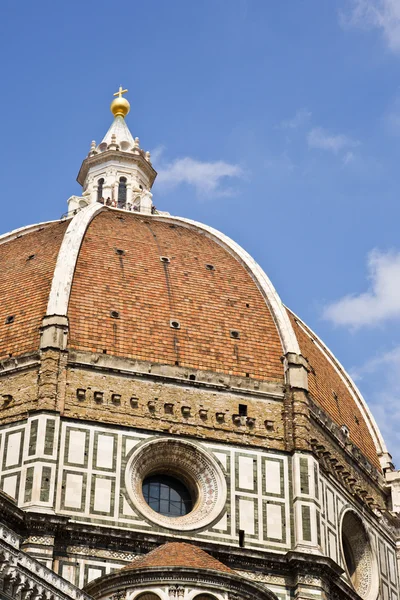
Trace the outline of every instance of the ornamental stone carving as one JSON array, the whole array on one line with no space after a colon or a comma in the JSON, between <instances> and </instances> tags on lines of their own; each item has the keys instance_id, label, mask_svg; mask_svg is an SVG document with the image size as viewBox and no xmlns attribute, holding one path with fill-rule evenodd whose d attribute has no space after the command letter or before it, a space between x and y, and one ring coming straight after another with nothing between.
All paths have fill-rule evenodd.
<instances>
[{"instance_id":1,"label":"ornamental stone carving","mask_svg":"<svg viewBox=\"0 0 400 600\"><path fill-rule=\"evenodd\" d=\"M172 438L165 438L148 441L137 447L127 465L125 477L126 489L133 502L145 518L166 528L183 531L199 529L217 520L223 510L226 499L226 482L223 474L215 459L206 451L197 444ZM176 517L170 517L162 515L152 510L143 498L142 485L145 478L150 475L162 473L171 475L182 481L190 492L193 502L193 510L184 516Z\"/></svg>"},{"instance_id":2,"label":"ornamental stone carving","mask_svg":"<svg viewBox=\"0 0 400 600\"><path fill-rule=\"evenodd\" d=\"M341 547L343 559L348 579L358 594L366 600L376 600L379 590L379 575L377 563L368 533L362 522L361 518L352 510L347 510L342 514L341 525Z\"/></svg>"}]
</instances>

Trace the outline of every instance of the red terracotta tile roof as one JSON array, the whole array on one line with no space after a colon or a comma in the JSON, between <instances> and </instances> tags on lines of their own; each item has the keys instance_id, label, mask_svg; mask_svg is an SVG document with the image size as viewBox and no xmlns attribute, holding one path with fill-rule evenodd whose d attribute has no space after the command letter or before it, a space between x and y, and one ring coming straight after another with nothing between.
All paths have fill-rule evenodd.
<instances>
[{"instance_id":1,"label":"red terracotta tile roof","mask_svg":"<svg viewBox=\"0 0 400 600\"><path fill-rule=\"evenodd\" d=\"M364 455L377 469L381 470L376 448L367 424L346 384L318 344L313 339L312 333L302 322L301 326L293 314L288 310L289 315L299 343L302 355L306 358L311 368L308 375L309 391L312 398L332 419L340 427L346 424L350 433L350 439L360 450Z\"/></svg>"},{"instance_id":2,"label":"red terracotta tile roof","mask_svg":"<svg viewBox=\"0 0 400 600\"><path fill-rule=\"evenodd\" d=\"M88 227L78 258L73 281L68 312L70 327L69 345L72 349L109 354L123 357L217 372L274 381L283 383L282 348L278 332L270 312L257 286L245 268L227 251L217 243L196 229L134 214L105 211L97 215ZM170 320L179 320L180 329L171 329ZM239 330L240 339L233 339L230 334L231 330ZM120 318L110 318L110 311L117 311ZM169 263L164 263L159 259L164 256L170 258ZM124 254L117 254L116 249L122 250ZM211 271L206 265L214 265Z\"/></svg>"},{"instance_id":3,"label":"red terracotta tile roof","mask_svg":"<svg viewBox=\"0 0 400 600\"><path fill-rule=\"evenodd\" d=\"M200 569L205 569L230 573L234 573L234 571L196 546L187 543L177 542L171 542L158 547L144 556L140 556L131 563L123 568L126 569L138 569L152 567L178 567Z\"/></svg>"},{"instance_id":4,"label":"red terracotta tile roof","mask_svg":"<svg viewBox=\"0 0 400 600\"><path fill-rule=\"evenodd\" d=\"M38 350L40 333L39 328L45 315L52 280L59 249L69 221L43 224L40 228L32 232L22 232L15 238L0 244L0 296L1 300L0 309L0 359L4 359L10 355L15 356ZM6 318L14 316L13 323L6 324Z\"/></svg>"}]
</instances>

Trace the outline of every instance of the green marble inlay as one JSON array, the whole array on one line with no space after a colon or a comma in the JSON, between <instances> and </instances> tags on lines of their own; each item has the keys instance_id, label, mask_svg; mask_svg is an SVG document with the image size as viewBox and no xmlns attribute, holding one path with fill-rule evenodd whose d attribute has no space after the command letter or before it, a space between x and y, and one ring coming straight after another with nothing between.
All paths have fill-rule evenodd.
<instances>
[{"instance_id":1,"label":"green marble inlay","mask_svg":"<svg viewBox=\"0 0 400 600\"><path fill-rule=\"evenodd\" d=\"M318 469L317 464L314 464L314 477L315 493L315 497L318 501L319 497L319 490L318 473Z\"/></svg>"},{"instance_id":2,"label":"green marble inlay","mask_svg":"<svg viewBox=\"0 0 400 600\"><path fill-rule=\"evenodd\" d=\"M33 479L34 475L34 467L29 467L26 472L25 492L24 497L24 502L30 502L32 498Z\"/></svg>"},{"instance_id":3,"label":"green marble inlay","mask_svg":"<svg viewBox=\"0 0 400 600\"><path fill-rule=\"evenodd\" d=\"M302 519L303 540L312 542L311 541L311 520L310 507L308 506L304 506L304 505L301 507Z\"/></svg>"},{"instance_id":4,"label":"green marble inlay","mask_svg":"<svg viewBox=\"0 0 400 600\"><path fill-rule=\"evenodd\" d=\"M321 545L321 518L320 513L321 512L317 511L317 518L316 522L317 528L317 542L320 547Z\"/></svg>"},{"instance_id":5,"label":"green marble inlay","mask_svg":"<svg viewBox=\"0 0 400 600\"><path fill-rule=\"evenodd\" d=\"M301 494L309 494L309 480L308 463L308 459L306 458L300 458L300 484Z\"/></svg>"},{"instance_id":6,"label":"green marble inlay","mask_svg":"<svg viewBox=\"0 0 400 600\"><path fill-rule=\"evenodd\" d=\"M36 420L31 421L30 430L29 447L28 451L28 455L31 456L36 454L37 439L38 429L38 419L34 419Z\"/></svg>"},{"instance_id":7,"label":"green marble inlay","mask_svg":"<svg viewBox=\"0 0 400 600\"><path fill-rule=\"evenodd\" d=\"M51 468L49 467L43 467L42 470L41 488L40 493L40 501L43 502L48 502L50 498L50 490L51 472Z\"/></svg>"},{"instance_id":8,"label":"green marble inlay","mask_svg":"<svg viewBox=\"0 0 400 600\"><path fill-rule=\"evenodd\" d=\"M45 455L52 455L54 446L55 428L55 419L46 419L45 439L44 452Z\"/></svg>"}]
</instances>

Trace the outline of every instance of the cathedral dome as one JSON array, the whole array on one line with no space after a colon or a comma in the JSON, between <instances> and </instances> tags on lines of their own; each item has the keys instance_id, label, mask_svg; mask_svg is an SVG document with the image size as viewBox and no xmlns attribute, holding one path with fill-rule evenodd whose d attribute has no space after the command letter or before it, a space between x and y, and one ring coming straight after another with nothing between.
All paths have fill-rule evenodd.
<instances>
[{"instance_id":1,"label":"cathedral dome","mask_svg":"<svg viewBox=\"0 0 400 600\"><path fill-rule=\"evenodd\" d=\"M0 511L19 535L0 529L1 551L6 566L0 574L0 596L49 595L37 581L39 571L48 583L50 574L27 560L29 554L61 576L53 581L69 593L53 598L155 600L273 600L307 596L375 600L382 581L382 598L399 598L396 565L400 480L367 404L339 361L301 319L284 305L265 272L244 249L224 234L204 224L156 210L151 189L157 175L150 158L124 120L129 106L121 86L112 105L114 120L99 145L94 140L77 176L83 194L69 197L67 215L60 220L29 226L0 236ZM36 583L31 585L27 571L34 571Z\"/></svg>"},{"instance_id":2,"label":"cathedral dome","mask_svg":"<svg viewBox=\"0 0 400 600\"><path fill-rule=\"evenodd\" d=\"M322 415L323 426L332 429L352 443L373 468L380 469L379 457L384 453L383 441L366 405L354 384L335 358L301 320L286 309L265 274L244 250L224 235L206 226L183 219L162 215L149 215L110 208L95 203L68 219L33 226L2 236L0 246L2 314L0 324L0 357L3 367L11 361L23 361L40 350L60 343L65 350L92 365L112 359L114 368L120 371L129 363L166 376L177 376L198 384L216 384L222 389L264 390L279 393L287 383L287 357L297 353L306 368L310 398ZM55 343L54 331L63 331L63 341ZM53 338L46 335L50 326ZM33 407L27 401L26 411ZM79 414L71 409L71 417ZM280 432L285 435L283 422Z\"/></svg>"}]
</instances>

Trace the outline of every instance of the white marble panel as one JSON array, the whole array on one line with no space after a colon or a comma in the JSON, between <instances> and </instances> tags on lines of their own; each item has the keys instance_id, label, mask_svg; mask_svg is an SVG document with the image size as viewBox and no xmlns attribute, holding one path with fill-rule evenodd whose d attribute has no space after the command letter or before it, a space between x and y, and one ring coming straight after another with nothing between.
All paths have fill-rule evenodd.
<instances>
[{"instance_id":1,"label":"white marble panel","mask_svg":"<svg viewBox=\"0 0 400 600\"><path fill-rule=\"evenodd\" d=\"M11 476L5 477L3 480L3 491L10 496L15 499L16 499L16 495L17 485L18 478L16 474Z\"/></svg>"},{"instance_id":2,"label":"white marble panel","mask_svg":"<svg viewBox=\"0 0 400 600\"><path fill-rule=\"evenodd\" d=\"M379 545L379 553L381 570L384 575L387 575L386 556L386 549L384 544L380 540Z\"/></svg>"},{"instance_id":3,"label":"white marble panel","mask_svg":"<svg viewBox=\"0 0 400 600\"><path fill-rule=\"evenodd\" d=\"M336 540L335 535L331 532L329 530L328 534L328 538L329 556L335 561L337 561Z\"/></svg>"},{"instance_id":4,"label":"white marble panel","mask_svg":"<svg viewBox=\"0 0 400 600\"><path fill-rule=\"evenodd\" d=\"M265 460L265 493L270 494L281 494L281 469L282 463L278 461L272 460Z\"/></svg>"},{"instance_id":5,"label":"white marble panel","mask_svg":"<svg viewBox=\"0 0 400 600\"><path fill-rule=\"evenodd\" d=\"M282 539L282 506L277 504L266 504L266 520L267 534L268 538Z\"/></svg>"},{"instance_id":6,"label":"white marble panel","mask_svg":"<svg viewBox=\"0 0 400 600\"><path fill-rule=\"evenodd\" d=\"M389 590L388 586L384 583L382 583L383 600L390 600L389 591Z\"/></svg>"},{"instance_id":7,"label":"white marble panel","mask_svg":"<svg viewBox=\"0 0 400 600\"><path fill-rule=\"evenodd\" d=\"M227 467L227 455L223 453L221 453L215 452L214 454L215 456L224 468L225 470Z\"/></svg>"},{"instance_id":8,"label":"white marble panel","mask_svg":"<svg viewBox=\"0 0 400 600\"><path fill-rule=\"evenodd\" d=\"M395 557L391 550L388 552L389 570L389 576L392 583L396 583L396 570Z\"/></svg>"},{"instance_id":9,"label":"white marble panel","mask_svg":"<svg viewBox=\"0 0 400 600\"><path fill-rule=\"evenodd\" d=\"M139 440L138 440L131 438L127 438L125 442L125 446L126 454L127 454L138 444Z\"/></svg>"},{"instance_id":10,"label":"white marble panel","mask_svg":"<svg viewBox=\"0 0 400 600\"><path fill-rule=\"evenodd\" d=\"M332 491L328 488L326 493L327 497L327 516L328 520L332 523L335 523L335 519L334 500L334 495Z\"/></svg>"},{"instance_id":11,"label":"white marble panel","mask_svg":"<svg viewBox=\"0 0 400 600\"><path fill-rule=\"evenodd\" d=\"M241 489L254 490L254 478L253 469L254 459L251 457L239 456L238 459L239 481L239 486Z\"/></svg>"},{"instance_id":12,"label":"white marble panel","mask_svg":"<svg viewBox=\"0 0 400 600\"><path fill-rule=\"evenodd\" d=\"M248 534L254 535L255 531L254 520L255 522L254 505L253 500L248 500L241 498L239 501L239 519L240 529L244 530Z\"/></svg>"},{"instance_id":13,"label":"white marble panel","mask_svg":"<svg viewBox=\"0 0 400 600\"><path fill-rule=\"evenodd\" d=\"M96 465L97 467L111 469L113 466L114 442L114 437L109 435L103 435L99 434L97 438L97 444Z\"/></svg>"},{"instance_id":14,"label":"white marble panel","mask_svg":"<svg viewBox=\"0 0 400 600\"><path fill-rule=\"evenodd\" d=\"M65 507L72 508L81 508L82 491L83 481L83 475L76 473L67 473L65 481L65 499L64 503Z\"/></svg>"},{"instance_id":15,"label":"white marble panel","mask_svg":"<svg viewBox=\"0 0 400 600\"><path fill-rule=\"evenodd\" d=\"M62 564L62 569L61 574L63 578L72 583L75 583L75 566L72 565L68 565L64 564L63 566Z\"/></svg>"},{"instance_id":16,"label":"white marble panel","mask_svg":"<svg viewBox=\"0 0 400 600\"><path fill-rule=\"evenodd\" d=\"M19 464L19 460L21 441L22 432L21 431L10 434L8 437L7 442L5 466L8 467Z\"/></svg>"},{"instance_id":17,"label":"white marble panel","mask_svg":"<svg viewBox=\"0 0 400 600\"><path fill-rule=\"evenodd\" d=\"M109 479L104 479L96 476L95 480L94 501L94 505L93 507L95 511L104 512L110 512L111 508L111 501L112 481Z\"/></svg>"},{"instance_id":18,"label":"white marble panel","mask_svg":"<svg viewBox=\"0 0 400 600\"><path fill-rule=\"evenodd\" d=\"M130 506L128 502L127 502L125 498L123 498L123 504L122 511L124 515L129 516L137 516L136 514Z\"/></svg>"},{"instance_id":19,"label":"white marble panel","mask_svg":"<svg viewBox=\"0 0 400 600\"><path fill-rule=\"evenodd\" d=\"M227 513L225 513L221 519L213 526L213 529L221 530L226 531L227 527Z\"/></svg>"},{"instance_id":20,"label":"white marble panel","mask_svg":"<svg viewBox=\"0 0 400 600\"><path fill-rule=\"evenodd\" d=\"M83 465L85 461L85 450L86 432L82 431L77 431L70 429L69 439L68 456L68 462L70 463L79 464Z\"/></svg>"},{"instance_id":21,"label":"white marble panel","mask_svg":"<svg viewBox=\"0 0 400 600\"><path fill-rule=\"evenodd\" d=\"M89 567L88 570L88 576L87 583L88 583L97 578L102 576L103 572L101 569L97 569L92 567Z\"/></svg>"}]
</instances>

